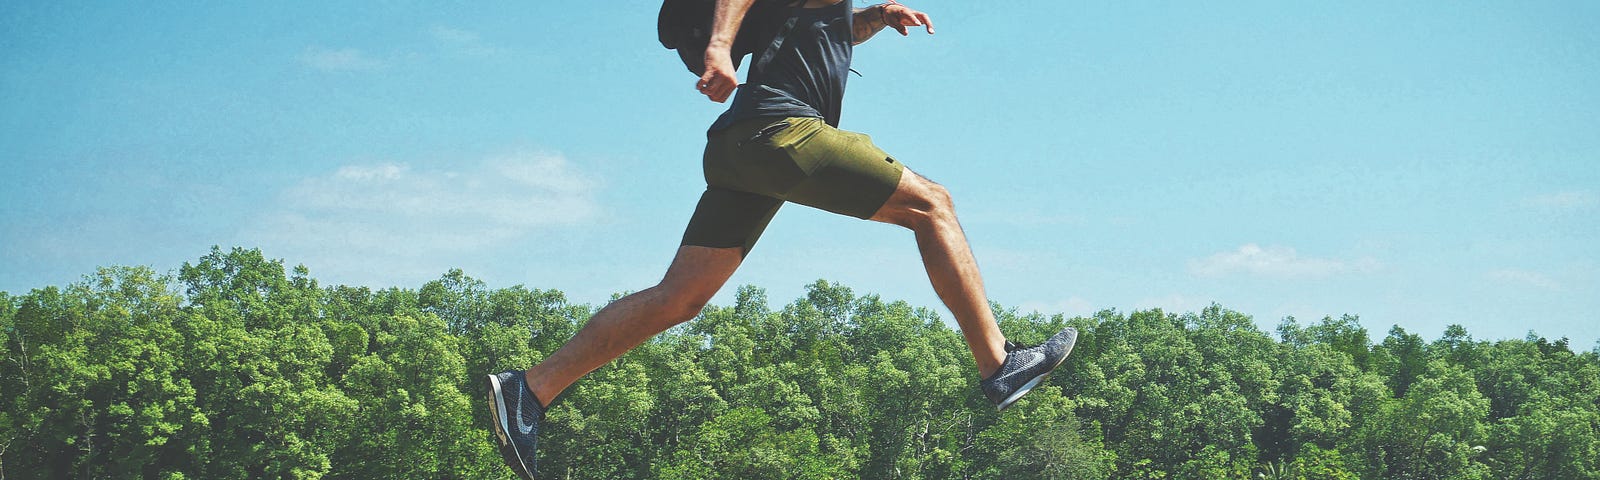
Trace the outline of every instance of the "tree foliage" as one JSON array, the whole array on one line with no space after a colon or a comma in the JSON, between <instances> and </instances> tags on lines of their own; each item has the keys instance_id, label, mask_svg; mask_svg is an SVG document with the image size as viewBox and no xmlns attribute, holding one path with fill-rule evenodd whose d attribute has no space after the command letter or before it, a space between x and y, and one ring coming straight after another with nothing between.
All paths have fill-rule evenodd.
<instances>
[{"instance_id":1,"label":"tree foliage","mask_svg":"<svg viewBox=\"0 0 1600 480\"><path fill-rule=\"evenodd\" d=\"M1354 315L1303 324L1288 318L1269 336L1247 316L1215 306L1191 313L1105 311L1083 318L1048 317L995 307L1003 330L1014 342L1037 343L1069 324L1082 332L1075 353L1048 382L1002 415L983 399L964 340L933 312L819 280L804 297L775 309L758 287L741 287L732 306L714 306L590 375L553 403L544 432L541 470L556 478L1084 478L1600 478L1600 360L1595 352L1575 353L1564 339L1475 340L1457 325L1432 342L1396 326L1376 344ZM490 438L479 380L486 373L529 366L559 347L595 310L571 303L558 291L514 287L494 289L456 269L415 289L320 286L306 271L247 249L215 250L168 276L143 267L104 267L77 284L0 294L0 478L504 478L506 472Z\"/></svg>"}]
</instances>

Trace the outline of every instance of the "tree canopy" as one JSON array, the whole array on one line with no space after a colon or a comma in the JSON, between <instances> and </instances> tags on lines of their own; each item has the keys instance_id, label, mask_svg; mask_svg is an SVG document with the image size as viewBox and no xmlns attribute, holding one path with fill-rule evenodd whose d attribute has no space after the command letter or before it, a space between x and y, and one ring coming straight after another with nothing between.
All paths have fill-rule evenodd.
<instances>
[{"instance_id":1,"label":"tree canopy","mask_svg":"<svg viewBox=\"0 0 1600 480\"><path fill-rule=\"evenodd\" d=\"M714 306L590 375L553 402L541 442L541 472L556 478L1047 478L1272 478L1276 479L1433 478L1600 478L1600 355L1532 334L1522 339L1478 340L1456 325L1431 342L1397 326L1376 342L1354 315L1303 323L1287 318L1269 335L1246 315L1214 305L1199 312L1103 311L1089 317L1044 316L995 305L1002 332L1018 343L1037 343L1069 324L1081 331L1075 352L1047 383L1001 414L979 394L974 364L960 336L933 311L819 280L802 297L775 309L759 287L739 287L734 305ZM71 285L0 296L0 478L504 478L506 473L490 437L479 378L488 373L531 366L566 341L597 307L571 303L557 289L493 288L456 270L414 289L321 286L304 267L289 268L254 249L215 250L169 275L144 267L105 267Z\"/></svg>"}]
</instances>

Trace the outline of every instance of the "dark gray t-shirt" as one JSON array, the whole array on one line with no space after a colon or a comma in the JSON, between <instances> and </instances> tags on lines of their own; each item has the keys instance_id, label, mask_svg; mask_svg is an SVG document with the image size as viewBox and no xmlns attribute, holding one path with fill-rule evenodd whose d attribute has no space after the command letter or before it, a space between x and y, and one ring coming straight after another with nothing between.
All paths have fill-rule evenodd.
<instances>
[{"instance_id":1,"label":"dark gray t-shirt","mask_svg":"<svg viewBox=\"0 0 1600 480\"><path fill-rule=\"evenodd\" d=\"M818 8L790 8L790 15L796 22L770 60L764 64L759 61L767 48L758 49L752 56L745 84L739 87L729 108L710 126L710 131L720 130L742 120L760 117L817 117L834 127L838 127L842 100L851 61L853 34L852 0L843 0L834 5ZM790 17L776 19L776 25L764 26L775 31Z\"/></svg>"}]
</instances>

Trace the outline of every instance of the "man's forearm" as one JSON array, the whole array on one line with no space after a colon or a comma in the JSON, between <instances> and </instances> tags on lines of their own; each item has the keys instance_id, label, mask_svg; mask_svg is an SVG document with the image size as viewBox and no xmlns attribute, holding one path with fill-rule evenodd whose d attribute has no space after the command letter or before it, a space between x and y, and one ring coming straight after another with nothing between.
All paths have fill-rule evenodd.
<instances>
[{"instance_id":1,"label":"man's forearm","mask_svg":"<svg viewBox=\"0 0 1600 480\"><path fill-rule=\"evenodd\" d=\"M704 54L704 69L696 85L697 90L715 102L724 102L738 85L731 49L737 35L744 16L755 0L717 0L712 28L712 34Z\"/></svg>"},{"instance_id":2,"label":"man's forearm","mask_svg":"<svg viewBox=\"0 0 1600 480\"><path fill-rule=\"evenodd\" d=\"M734 42L743 19L755 0L718 0L716 5L714 18L712 35L707 50L719 49L724 52L728 52Z\"/></svg>"},{"instance_id":3,"label":"man's forearm","mask_svg":"<svg viewBox=\"0 0 1600 480\"><path fill-rule=\"evenodd\" d=\"M885 4L881 4L854 10L853 15L853 44L861 44L886 27L884 12Z\"/></svg>"}]
</instances>

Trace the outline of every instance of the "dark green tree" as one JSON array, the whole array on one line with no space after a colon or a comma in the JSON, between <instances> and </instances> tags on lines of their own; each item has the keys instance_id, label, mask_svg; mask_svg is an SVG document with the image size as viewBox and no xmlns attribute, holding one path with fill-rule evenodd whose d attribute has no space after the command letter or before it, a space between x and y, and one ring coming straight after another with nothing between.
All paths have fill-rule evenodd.
<instances>
[{"instance_id":1,"label":"dark green tree","mask_svg":"<svg viewBox=\"0 0 1600 480\"><path fill-rule=\"evenodd\" d=\"M1397 326L1376 346L1352 314L1304 325L1286 318L1271 337L1248 316L1214 305L1194 313L1103 311L1086 318L1045 317L994 306L1002 331L1019 344L1037 343L1070 324L1081 331L1074 355L1038 390L1002 414L978 393L974 364L962 338L935 312L819 280L803 296L775 311L760 288L740 287L731 306L713 306L593 373L552 404L541 449L543 472L556 478L1295 478L1600 478L1600 352L1574 352L1566 339L1477 340L1457 324L1430 342ZM554 290L492 287L455 269L415 289L320 286L304 267L289 268L253 249L214 250L168 277L145 267L104 267L78 283L0 297L0 478L503 478L506 473L490 438L480 381L486 373L530 366L561 346L594 311Z\"/></svg>"}]
</instances>

